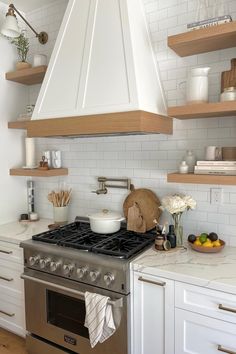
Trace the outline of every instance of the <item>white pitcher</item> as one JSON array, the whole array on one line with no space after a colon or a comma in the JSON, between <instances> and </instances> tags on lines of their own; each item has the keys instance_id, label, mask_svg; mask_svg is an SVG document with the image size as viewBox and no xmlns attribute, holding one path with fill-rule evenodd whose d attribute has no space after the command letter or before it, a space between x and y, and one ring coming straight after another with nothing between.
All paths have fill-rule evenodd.
<instances>
[{"instance_id":1,"label":"white pitcher","mask_svg":"<svg viewBox=\"0 0 236 354\"><path fill-rule=\"evenodd\" d=\"M194 68L190 71L187 82L187 91L186 96L187 104L198 103L207 103L208 101L208 74L210 70L210 67L205 67L203 68Z\"/></svg>"}]
</instances>

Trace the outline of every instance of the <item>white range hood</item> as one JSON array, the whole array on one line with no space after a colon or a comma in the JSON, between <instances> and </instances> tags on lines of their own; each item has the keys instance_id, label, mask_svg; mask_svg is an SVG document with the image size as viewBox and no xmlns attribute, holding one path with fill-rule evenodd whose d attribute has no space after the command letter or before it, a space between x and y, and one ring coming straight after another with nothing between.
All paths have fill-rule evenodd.
<instances>
[{"instance_id":1,"label":"white range hood","mask_svg":"<svg viewBox=\"0 0 236 354\"><path fill-rule=\"evenodd\" d=\"M172 119L166 116L167 109L156 61L153 53L144 11L142 0L70 0L58 36L45 77L28 130L28 136L39 136L117 134L166 133L172 133Z\"/></svg>"}]
</instances>

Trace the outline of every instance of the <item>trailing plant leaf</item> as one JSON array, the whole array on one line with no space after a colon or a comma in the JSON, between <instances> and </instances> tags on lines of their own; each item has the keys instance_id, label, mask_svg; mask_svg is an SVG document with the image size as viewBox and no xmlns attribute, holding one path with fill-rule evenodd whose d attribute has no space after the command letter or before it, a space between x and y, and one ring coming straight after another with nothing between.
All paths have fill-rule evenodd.
<instances>
[{"instance_id":1,"label":"trailing plant leaf","mask_svg":"<svg viewBox=\"0 0 236 354\"><path fill-rule=\"evenodd\" d=\"M23 31L18 38L11 39L11 43L15 45L18 53L19 60L23 62L26 62L27 57L29 50L29 40L25 35Z\"/></svg>"}]
</instances>

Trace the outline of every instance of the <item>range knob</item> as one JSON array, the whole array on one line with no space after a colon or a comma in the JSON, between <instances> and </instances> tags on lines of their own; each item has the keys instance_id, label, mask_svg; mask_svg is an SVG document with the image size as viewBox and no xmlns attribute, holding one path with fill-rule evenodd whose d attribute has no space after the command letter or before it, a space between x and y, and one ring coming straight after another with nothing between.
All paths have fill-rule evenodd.
<instances>
[{"instance_id":1,"label":"range knob","mask_svg":"<svg viewBox=\"0 0 236 354\"><path fill-rule=\"evenodd\" d=\"M29 258L29 262L30 266L32 266L37 265L40 259L40 257L38 256L32 256L30 257Z\"/></svg>"},{"instance_id":2,"label":"range knob","mask_svg":"<svg viewBox=\"0 0 236 354\"><path fill-rule=\"evenodd\" d=\"M61 262L59 261L54 261L50 262L50 270L53 272L57 271L61 266Z\"/></svg>"},{"instance_id":3,"label":"range knob","mask_svg":"<svg viewBox=\"0 0 236 354\"><path fill-rule=\"evenodd\" d=\"M100 274L99 271L95 270L94 271L90 271L90 273L89 273L91 281L94 282L97 280Z\"/></svg>"},{"instance_id":4,"label":"range knob","mask_svg":"<svg viewBox=\"0 0 236 354\"><path fill-rule=\"evenodd\" d=\"M88 268L86 267L80 266L82 267L78 267L77 271L77 275L79 279L80 279L84 278L88 271Z\"/></svg>"},{"instance_id":5,"label":"range knob","mask_svg":"<svg viewBox=\"0 0 236 354\"><path fill-rule=\"evenodd\" d=\"M105 274L104 277L104 282L105 282L107 286L109 286L114 282L115 278L113 274L109 272Z\"/></svg>"},{"instance_id":6,"label":"range knob","mask_svg":"<svg viewBox=\"0 0 236 354\"><path fill-rule=\"evenodd\" d=\"M74 268L74 265L72 264L65 264L63 267L63 274L65 275L69 275L73 272Z\"/></svg>"},{"instance_id":7,"label":"range knob","mask_svg":"<svg viewBox=\"0 0 236 354\"><path fill-rule=\"evenodd\" d=\"M43 258L45 259L40 259L39 264L40 268L43 269L47 268L49 265L51 261L51 259L49 258Z\"/></svg>"}]
</instances>

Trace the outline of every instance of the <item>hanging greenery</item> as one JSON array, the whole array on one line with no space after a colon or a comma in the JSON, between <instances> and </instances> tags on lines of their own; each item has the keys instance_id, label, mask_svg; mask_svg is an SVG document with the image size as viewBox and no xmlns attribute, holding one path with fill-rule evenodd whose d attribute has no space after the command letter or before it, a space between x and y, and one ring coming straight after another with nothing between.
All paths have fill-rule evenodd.
<instances>
[{"instance_id":1,"label":"hanging greenery","mask_svg":"<svg viewBox=\"0 0 236 354\"><path fill-rule=\"evenodd\" d=\"M15 45L17 49L19 60L22 62L26 62L27 57L29 50L29 39L26 37L24 32L22 32L19 37L12 39L11 38L11 43Z\"/></svg>"}]
</instances>

